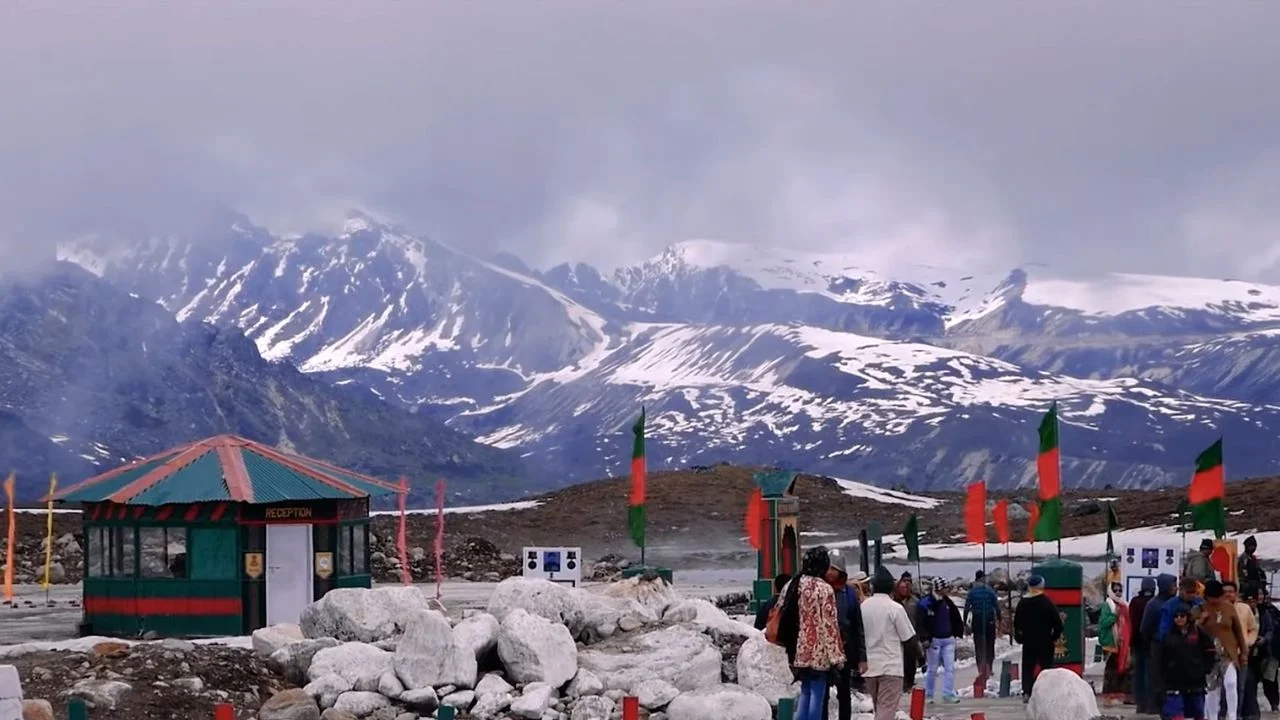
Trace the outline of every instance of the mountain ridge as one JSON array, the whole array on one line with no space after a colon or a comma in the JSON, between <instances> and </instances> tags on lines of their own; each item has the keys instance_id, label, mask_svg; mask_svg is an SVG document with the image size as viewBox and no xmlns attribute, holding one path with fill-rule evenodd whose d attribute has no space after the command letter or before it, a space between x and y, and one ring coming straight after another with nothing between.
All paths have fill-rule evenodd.
<instances>
[{"instance_id":1,"label":"mountain ridge","mask_svg":"<svg viewBox=\"0 0 1280 720\"><path fill-rule=\"evenodd\" d=\"M100 262L88 247L63 248L62 255L95 265L110 282L215 324L242 328L265 356L295 365L330 382L365 385L382 397L545 463L569 480L607 475L626 454L625 428L642 402L651 405L655 461L676 464L717 460L772 464L933 490L984 477L1009 487L1027 483L1034 433L1026 419L1058 399L1067 414L1095 412L1098 421L1081 424L1081 451L1064 448L1085 486L1151 486L1179 481L1190 459L1169 457L1170 449L1209 443L1216 432L1228 432L1234 445L1264 455L1261 438L1280 424L1271 401L1280 397L1280 363L1264 341L1280 323L1280 288L1239 281L1115 274L1077 281L1054 279L1033 266L996 274L911 265L901 275L860 266L852 254L787 253L706 241L679 242L649 260L608 275L582 263L535 271L510 254L489 260L357 215L339 235L285 239L239 223L223 243L205 243L195 264L193 244L136 243ZM1258 456L1239 468L1260 476L1278 472L1273 460ZM1257 362L1223 364L1244 342ZM685 386L649 382L654 367ZM870 406L880 412L857 427L849 419Z\"/></svg>"}]
</instances>

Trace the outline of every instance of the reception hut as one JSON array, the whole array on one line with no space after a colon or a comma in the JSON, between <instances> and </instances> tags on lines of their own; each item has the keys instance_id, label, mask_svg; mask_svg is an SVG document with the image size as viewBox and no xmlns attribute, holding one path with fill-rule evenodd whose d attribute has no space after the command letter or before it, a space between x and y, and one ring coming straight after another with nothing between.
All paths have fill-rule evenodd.
<instances>
[{"instance_id":1,"label":"reception hut","mask_svg":"<svg viewBox=\"0 0 1280 720\"><path fill-rule=\"evenodd\" d=\"M370 587L368 535L369 497L397 492L394 485L236 436L223 435L181 446L90 478L55 495L57 502L80 505L83 511L85 566L82 633L134 636L150 632L176 637L241 635L273 623L297 622L302 609L334 587Z\"/></svg>"}]
</instances>

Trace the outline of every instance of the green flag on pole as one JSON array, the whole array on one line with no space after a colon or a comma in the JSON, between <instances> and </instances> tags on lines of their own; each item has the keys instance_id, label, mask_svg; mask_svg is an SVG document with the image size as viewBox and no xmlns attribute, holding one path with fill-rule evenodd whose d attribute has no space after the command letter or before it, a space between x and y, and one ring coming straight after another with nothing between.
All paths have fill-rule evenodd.
<instances>
[{"instance_id":1,"label":"green flag on pole","mask_svg":"<svg viewBox=\"0 0 1280 720\"><path fill-rule=\"evenodd\" d=\"M1115 555L1115 551L1113 539L1113 532L1119 528L1118 518L1112 503L1107 503L1107 530L1106 553L1110 557Z\"/></svg>"},{"instance_id":2,"label":"green flag on pole","mask_svg":"<svg viewBox=\"0 0 1280 720\"><path fill-rule=\"evenodd\" d=\"M913 562L920 562L919 547L919 526L918 517L913 513L907 522L903 530L904 540L908 550L908 561Z\"/></svg>"}]
</instances>

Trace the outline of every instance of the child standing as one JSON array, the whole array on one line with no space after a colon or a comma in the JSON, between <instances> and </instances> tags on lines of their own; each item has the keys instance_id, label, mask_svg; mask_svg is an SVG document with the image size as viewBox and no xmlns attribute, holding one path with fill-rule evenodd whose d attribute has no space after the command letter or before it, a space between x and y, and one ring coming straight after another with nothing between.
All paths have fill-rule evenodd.
<instances>
[{"instance_id":1,"label":"child standing","mask_svg":"<svg viewBox=\"0 0 1280 720\"><path fill-rule=\"evenodd\" d=\"M1159 656L1165 693L1163 717L1173 720L1205 720L1205 706L1207 679L1210 670L1217 661L1217 653L1213 639L1192 621L1190 607L1180 606L1174 611L1173 626L1162 641Z\"/></svg>"}]
</instances>

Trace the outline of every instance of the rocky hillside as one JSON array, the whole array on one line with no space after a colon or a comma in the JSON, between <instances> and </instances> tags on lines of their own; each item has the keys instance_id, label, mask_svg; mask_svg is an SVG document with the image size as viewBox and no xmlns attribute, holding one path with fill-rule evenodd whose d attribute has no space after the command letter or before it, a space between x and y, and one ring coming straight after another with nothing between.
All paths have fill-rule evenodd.
<instances>
[{"instance_id":1,"label":"rocky hillside","mask_svg":"<svg viewBox=\"0 0 1280 720\"><path fill-rule=\"evenodd\" d=\"M516 454L479 444L432 419L382 401L365 388L333 385L305 374L286 363L269 363L237 328L178 321L157 304L131 296L75 266L66 265L34 282L9 280L0 284L0 467L18 472L20 498L31 501L47 490L48 473L55 470L65 483L190 440L222 433L235 433L389 479L404 474L429 488L440 475L450 478L453 492L476 501L513 495L535 486Z\"/></svg>"},{"instance_id":2,"label":"rocky hillside","mask_svg":"<svg viewBox=\"0 0 1280 720\"><path fill-rule=\"evenodd\" d=\"M723 461L781 466L920 489L954 489L979 478L1003 488L1032 483L1038 417L1056 400L1062 408L1064 479L1068 486L1137 488L1183 483L1195 453L1223 434L1233 477L1280 473L1280 459L1269 448L1278 426L1279 370L1267 339L1280 323L1280 288L1225 280L1108 274L1085 280L1062 280L1040 267L993 273L925 266L867 268L853 255L800 253L706 241L679 242L645 262L606 274L580 263L537 272L510 255L489 260L356 213L337 236L276 237L240 216L222 218L201 236L134 242L101 240L64 246L61 255L176 314L244 331L269 359L286 361L325 381L370 388L380 396L540 464L561 481L581 481L625 469L631 424L642 404L650 411L651 466L672 468Z\"/></svg>"}]
</instances>

